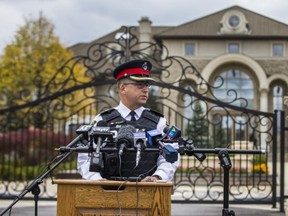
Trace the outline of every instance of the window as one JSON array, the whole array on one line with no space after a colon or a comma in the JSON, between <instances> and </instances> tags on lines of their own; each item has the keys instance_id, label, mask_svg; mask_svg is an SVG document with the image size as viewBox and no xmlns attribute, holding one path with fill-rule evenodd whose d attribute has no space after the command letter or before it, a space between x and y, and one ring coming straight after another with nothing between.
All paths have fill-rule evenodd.
<instances>
[{"instance_id":1,"label":"window","mask_svg":"<svg viewBox=\"0 0 288 216\"><path fill-rule=\"evenodd\" d=\"M282 110L283 108L283 88L280 86L275 86L273 89L273 109L276 110L274 109L278 110Z\"/></svg>"},{"instance_id":2,"label":"window","mask_svg":"<svg viewBox=\"0 0 288 216\"><path fill-rule=\"evenodd\" d=\"M189 44L185 44L185 55L188 56L194 56L195 54L195 44L193 43L187 43Z\"/></svg>"},{"instance_id":3,"label":"window","mask_svg":"<svg viewBox=\"0 0 288 216\"><path fill-rule=\"evenodd\" d=\"M239 53L240 48L238 47L240 47L238 43L229 43L228 46L228 52L231 53Z\"/></svg>"},{"instance_id":4,"label":"window","mask_svg":"<svg viewBox=\"0 0 288 216\"><path fill-rule=\"evenodd\" d=\"M284 55L284 49L283 44L278 43L274 43L276 44L273 44L273 56L278 57L280 57Z\"/></svg>"},{"instance_id":5,"label":"window","mask_svg":"<svg viewBox=\"0 0 288 216\"><path fill-rule=\"evenodd\" d=\"M283 110L283 88L281 86L277 85L273 87L273 109L276 110ZM277 130L280 131L281 129L281 124L280 115L278 112L277 119Z\"/></svg>"},{"instance_id":6,"label":"window","mask_svg":"<svg viewBox=\"0 0 288 216\"><path fill-rule=\"evenodd\" d=\"M240 19L237 15L233 15L229 18L229 22L228 20L230 26L234 28L238 27L240 23Z\"/></svg>"},{"instance_id":7,"label":"window","mask_svg":"<svg viewBox=\"0 0 288 216\"><path fill-rule=\"evenodd\" d=\"M230 103L231 103L236 106L241 106L243 101L244 100L235 100L237 96L237 98L243 98L247 100L248 104L247 108L253 108L254 106L254 84L252 80L250 78L245 72L235 69L229 69L220 74L220 76L223 80L220 79L220 78L215 81L214 85L216 88L214 92L215 96L219 99L225 102ZM218 88L216 87L220 85L222 85Z\"/></svg>"}]
</instances>

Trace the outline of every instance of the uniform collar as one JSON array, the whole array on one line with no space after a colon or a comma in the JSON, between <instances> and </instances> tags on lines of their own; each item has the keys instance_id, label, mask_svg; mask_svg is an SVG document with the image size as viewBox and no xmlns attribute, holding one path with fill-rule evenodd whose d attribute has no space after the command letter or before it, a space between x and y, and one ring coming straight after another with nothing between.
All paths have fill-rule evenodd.
<instances>
[{"instance_id":1,"label":"uniform collar","mask_svg":"<svg viewBox=\"0 0 288 216\"><path fill-rule=\"evenodd\" d=\"M119 105L115 108L120 113L122 117L126 119L127 115L128 117L129 115L132 110L131 110L128 108L120 101ZM146 109L142 106L138 108L139 109L134 110L136 114L135 118L138 119L139 119L142 114L142 112Z\"/></svg>"}]
</instances>

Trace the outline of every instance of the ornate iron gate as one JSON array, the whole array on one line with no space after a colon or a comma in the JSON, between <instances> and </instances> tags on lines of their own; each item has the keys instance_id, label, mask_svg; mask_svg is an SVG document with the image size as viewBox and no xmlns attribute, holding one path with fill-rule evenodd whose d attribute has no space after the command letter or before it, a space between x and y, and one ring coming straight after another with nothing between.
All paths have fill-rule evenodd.
<instances>
[{"instance_id":1,"label":"ornate iron gate","mask_svg":"<svg viewBox=\"0 0 288 216\"><path fill-rule=\"evenodd\" d=\"M41 172L49 170L54 161L49 163L55 156L62 157L54 149L70 142L75 135L75 129L81 125L91 123L94 117L98 112L117 105L118 101L115 82L112 78L112 71L118 65L130 59L149 59L153 65L152 75L157 80L152 90L149 105L164 114L171 125L176 125L182 129L182 136L193 139L195 147L209 149L224 148L244 150L251 149L262 149L265 153L261 155L242 155L234 154L230 155L233 167L230 171L230 202L271 203L275 205L277 196L276 191L277 113L267 113L249 109L247 100L238 96L235 90L231 89L226 94L234 94L233 98L229 101L224 102L217 98L215 91L221 88L224 78L218 77L218 85L210 84L204 79L191 62L181 57L171 56L165 46L154 43L140 42L136 36L135 29L124 27L121 36L116 41L94 44L89 48L86 56L77 56L65 63L48 84L40 86L43 97L33 101L23 101L22 105L7 108L0 110L0 139L1 143L0 166L0 199L13 197L23 190L25 186ZM174 178L174 193L172 198L173 202L220 202L223 198L223 171L220 166L218 157L214 154L207 154L206 161L200 162L186 152L181 158L181 164ZM76 174L76 153L52 173L57 177L75 178ZM54 199L56 195L54 181L47 178L41 186L41 198ZM82 76L76 76L76 71L81 72Z\"/></svg>"}]
</instances>

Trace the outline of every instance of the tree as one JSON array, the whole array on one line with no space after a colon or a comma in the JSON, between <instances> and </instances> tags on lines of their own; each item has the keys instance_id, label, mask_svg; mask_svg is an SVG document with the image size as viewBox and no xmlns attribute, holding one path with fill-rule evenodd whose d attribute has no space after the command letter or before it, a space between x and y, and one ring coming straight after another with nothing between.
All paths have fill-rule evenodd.
<instances>
[{"instance_id":1,"label":"tree","mask_svg":"<svg viewBox=\"0 0 288 216\"><path fill-rule=\"evenodd\" d=\"M83 82L90 78L84 76L84 68L80 65L75 67L72 61L67 61L73 57L73 53L62 45L58 37L54 33L54 25L40 13L39 19L28 18L30 19L25 19L25 23L16 33L14 40L5 49L0 61L0 106L4 108L20 105L43 98L49 94L51 95L52 89L47 90L49 87L56 88L56 85L47 87L53 77L55 83L63 84L61 86L70 87L76 85L75 79L70 79L76 77ZM43 110L47 109L47 104L43 103L41 105L30 110L34 126L41 127L44 117ZM61 68L65 62L70 62L65 66L73 66L73 72L65 70L59 72L59 68ZM17 119L21 119L27 110L21 112L17 112L12 118ZM72 94L74 99L77 93ZM50 110L46 116L51 114ZM62 113L66 113L64 109Z\"/></svg>"},{"instance_id":2,"label":"tree","mask_svg":"<svg viewBox=\"0 0 288 216\"><path fill-rule=\"evenodd\" d=\"M161 108L158 106L159 104L158 102L157 104L158 96L156 92L158 91L152 88L150 91L148 101L147 99L146 107L158 112L161 112Z\"/></svg>"},{"instance_id":3,"label":"tree","mask_svg":"<svg viewBox=\"0 0 288 216\"><path fill-rule=\"evenodd\" d=\"M198 100L193 103L195 103L193 107L193 114L192 118L188 121L188 124L186 129L186 133L188 137L188 138L192 139L195 146L200 147L204 147L204 144L207 144L208 136L208 121L207 117L204 112L204 110L199 100Z\"/></svg>"}]
</instances>

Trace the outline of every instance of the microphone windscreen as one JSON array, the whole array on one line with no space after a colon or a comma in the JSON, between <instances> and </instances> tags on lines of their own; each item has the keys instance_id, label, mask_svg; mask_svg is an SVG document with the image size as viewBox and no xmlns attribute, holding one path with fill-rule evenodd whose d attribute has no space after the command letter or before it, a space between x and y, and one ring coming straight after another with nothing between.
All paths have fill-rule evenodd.
<instances>
[{"instance_id":1,"label":"microphone windscreen","mask_svg":"<svg viewBox=\"0 0 288 216\"><path fill-rule=\"evenodd\" d=\"M130 143L134 142L133 141L133 136L136 131L135 127L131 125L125 125L123 126L119 129L118 134L116 140L117 143L124 141L124 142L127 141Z\"/></svg>"}]
</instances>

